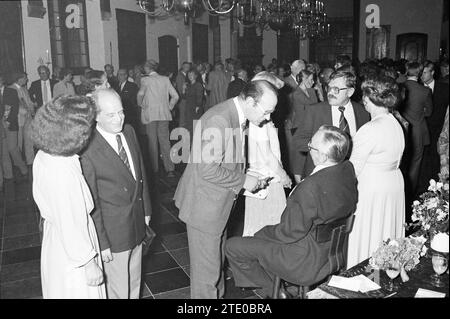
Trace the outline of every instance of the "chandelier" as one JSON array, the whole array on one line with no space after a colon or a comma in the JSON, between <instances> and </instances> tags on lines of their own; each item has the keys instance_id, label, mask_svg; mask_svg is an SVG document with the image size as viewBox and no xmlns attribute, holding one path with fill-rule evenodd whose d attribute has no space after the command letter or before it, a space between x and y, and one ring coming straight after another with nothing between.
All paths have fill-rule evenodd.
<instances>
[{"instance_id":1,"label":"chandelier","mask_svg":"<svg viewBox=\"0 0 450 319\"><path fill-rule=\"evenodd\" d=\"M182 13L184 17L184 22L188 24L190 18L195 18L200 13L204 11L211 15L219 16L229 14L236 18L238 23L245 28L256 26L262 30L270 28L274 30L278 33L282 31L294 30L297 36L301 39L311 38L311 39L323 37L329 35L330 27L328 23L323 2L314 0L138 0L139 7L153 17L164 17L170 14Z\"/></svg>"}]
</instances>

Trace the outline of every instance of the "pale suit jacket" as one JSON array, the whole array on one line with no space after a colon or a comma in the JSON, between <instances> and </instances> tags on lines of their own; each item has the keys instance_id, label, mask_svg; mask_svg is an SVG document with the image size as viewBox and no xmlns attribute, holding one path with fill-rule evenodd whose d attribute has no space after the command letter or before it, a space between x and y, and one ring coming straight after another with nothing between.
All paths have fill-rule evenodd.
<instances>
[{"instance_id":1,"label":"pale suit jacket","mask_svg":"<svg viewBox=\"0 0 450 319\"><path fill-rule=\"evenodd\" d=\"M179 183L174 196L175 204L180 210L179 218L187 224L203 232L215 235L221 234L225 228L230 214L234 199L242 188L245 180L244 163L242 152L242 139L239 132L240 128L238 114L232 98L211 108L201 117L194 130L193 148L190 160ZM211 140L205 140L197 147L195 136L200 136L207 129L215 128L221 135L220 141L221 151L214 155L214 160L209 162L202 156L200 160L194 158L211 146ZM232 129L238 134L225 134Z\"/></svg>"}]
</instances>

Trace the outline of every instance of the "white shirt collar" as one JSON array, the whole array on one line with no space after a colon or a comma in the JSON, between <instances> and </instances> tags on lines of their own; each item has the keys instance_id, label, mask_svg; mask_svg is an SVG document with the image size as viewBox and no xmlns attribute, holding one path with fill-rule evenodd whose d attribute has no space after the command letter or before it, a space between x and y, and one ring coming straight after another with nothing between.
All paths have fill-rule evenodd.
<instances>
[{"instance_id":1,"label":"white shirt collar","mask_svg":"<svg viewBox=\"0 0 450 319\"><path fill-rule=\"evenodd\" d=\"M96 127L97 131L105 138L110 145L117 145L116 136L116 135L120 134L122 139L123 135L122 132L116 134L107 132L103 129L97 124ZM115 150L117 151L116 148Z\"/></svg>"},{"instance_id":2,"label":"white shirt collar","mask_svg":"<svg viewBox=\"0 0 450 319\"><path fill-rule=\"evenodd\" d=\"M313 170L310 175L312 175L323 169L324 169L335 165L324 165L320 164L316 166L315 167Z\"/></svg>"},{"instance_id":3,"label":"white shirt collar","mask_svg":"<svg viewBox=\"0 0 450 319\"><path fill-rule=\"evenodd\" d=\"M426 84L425 85L425 86L430 88L432 91L433 92L434 92L435 82L434 78L430 83Z\"/></svg>"},{"instance_id":4,"label":"white shirt collar","mask_svg":"<svg viewBox=\"0 0 450 319\"><path fill-rule=\"evenodd\" d=\"M297 80L295 76L294 77L292 73L290 76L294 79L295 82L298 86L298 84Z\"/></svg>"},{"instance_id":5,"label":"white shirt collar","mask_svg":"<svg viewBox=\"0 0 450 319\"><path fill-rule=\"evenodd\" d=\"M238 97L234 97L236 98L233 98L233 102L235 103L236 109L238 113L239 123L239 124L241 128L244 124L245 126L246 119L242 110L242 106L239 101Z\"/></svg>"}]
</instances>

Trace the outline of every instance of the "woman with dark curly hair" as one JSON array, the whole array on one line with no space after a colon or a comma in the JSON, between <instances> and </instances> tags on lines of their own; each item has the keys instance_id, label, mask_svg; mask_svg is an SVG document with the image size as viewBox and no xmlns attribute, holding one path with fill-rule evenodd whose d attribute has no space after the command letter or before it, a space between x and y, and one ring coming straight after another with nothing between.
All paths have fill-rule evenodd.
<instances>
[{"instance_id":1,"label":"woman with dark curly hair","mask_svg":"<svg viewBox=\"0 0 450 319\"><path fill-rule=\"evenodd\" d=\"M63 96L53 100L40 108L32 121L30 134L35 146L39 149L33 164L33 197L39 208L41 215L44 220L43 229L43 237L41 253L41 275L43 298L72 298L93 299L106 298L101 260L99 258L99 245L93 221L89 214L94 207L90 191L82 174L78 154L87 144L90 137L92 124L95 117L95 107L90 98L77 96Z\"/></svg>"},{"instance_id":2,"label":"woman with dark curly hair","mask_svg":"<svg viewBox=\"0 0 450 319\"><path fill-rule=\"evenodd\" d=\"M90 94L96 90L99 89L104 88L108 88L110 87L109 82L108 82L106 73L104 71L96 70L90 70L86 72L84 83L80 84L77 94L81 95L85 95Z\"/></svg>"},{"instance_id":3,"label":"woman with dark curly hair","mask_svg":"<svg viewBox=\"0 0 450 319\"><path fill-rule=\"evenodd\" d=\"M399 167L405 145L404 133L401 126L392 113L400 98L399 88L394 79L384 76L376 76L366 79L362 84L363 102L366 110L371 114L371 121L362 126L357 132L353 139L353 148L350 160L353 164L358 181L358 192L359 196L353 229L349 237L347 268L351 267L366 259L382 244L383 240L404 237L405 207L404 180Z\"/></svg>"}]
</instances>

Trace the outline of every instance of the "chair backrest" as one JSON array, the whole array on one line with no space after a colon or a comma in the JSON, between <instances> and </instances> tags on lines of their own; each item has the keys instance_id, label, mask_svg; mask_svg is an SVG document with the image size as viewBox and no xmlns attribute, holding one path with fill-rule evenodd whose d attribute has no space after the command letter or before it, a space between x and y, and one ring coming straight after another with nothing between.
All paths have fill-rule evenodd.
<instances>
[{"instance_id":1,"label":"chair backrest","mask_svg":"<svg viewBox=\"0 0 450 319\"><path fill-rule=\"evenodd\" d=\"M345 266L346 262L346 258L344 250L344 246L347 238L352 229L354 219L354 215L352 212L348 217L336 220L329 223L316 226L316 242L321 243L331 241L328 257L330 270L329 274L332 274L340 270Z\"/></svg>"}]
</instances>

